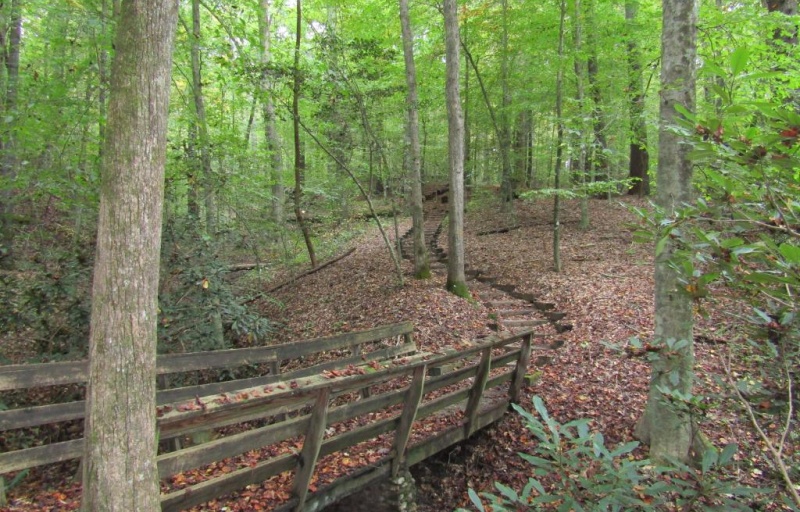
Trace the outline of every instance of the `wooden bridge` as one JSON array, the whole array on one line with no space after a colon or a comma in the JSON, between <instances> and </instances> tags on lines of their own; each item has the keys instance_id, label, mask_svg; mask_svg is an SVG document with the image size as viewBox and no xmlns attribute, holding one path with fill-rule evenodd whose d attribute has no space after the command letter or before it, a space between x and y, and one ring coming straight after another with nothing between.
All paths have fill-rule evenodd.
<instances>
[{"instance_id":1,"label":"wooden bridge","mask_svg":"<svg viewBox=\"0 0 800 512\"><path fill-rule=\"evenodd\" d=\"M182 510L254 485L272 488L267 509L316 511L384 477L393 475L460 441L501 417L518 397L533 351L552 348L531 343L537 335L529 330L502 337L485 338L442 353L419 352L412 338L413 324L401 323L344 335L266 347L158 356L158 373L162 375L213 368L246 366L265 374L256 377L161 390L157 397L160 440L184 439L190 434L215 429L215 440L164 452L158 456L158 468L162 483L162 510ZM87 362L0 366L0 391L86 382ZM77 401L0 411L0 430L8 434L27 428L82 419L85 403ZM74 439L0 454L0 476L33 467L82 457L84 439ZM328 457L338 457L336 475L316 471Z\"/></svg>"}]
</instances>

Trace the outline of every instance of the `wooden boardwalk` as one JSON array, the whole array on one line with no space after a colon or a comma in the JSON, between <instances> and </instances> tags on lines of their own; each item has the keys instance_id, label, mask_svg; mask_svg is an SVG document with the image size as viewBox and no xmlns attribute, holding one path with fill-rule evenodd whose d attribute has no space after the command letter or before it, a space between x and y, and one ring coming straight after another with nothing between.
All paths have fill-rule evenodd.
<instances>
[{"instance_id":1,"label":"wooden boardwalk","mask_svg":"<svg viewBox=\"0 0 800 512\"><path fill-rule=\"evenodd\" d=\"M404 323L361 332L291 344L217 352L163 356L158 361L159 372L164 374L190 369L259 364L267 368L266 376L159 391L158 425L160 440L182 438L195 432L216 429L216 440L159 454L158 467L162 483L162 510L181 510L271 479L282 479L284 488L275 494L286 498L271 504L273 509L315 511L388 475L392 475L471 435L501 417L518 397L533 351L553 348L532 343L536 335L530 331L478 340L457 349L435 354L418 352L411 336L413 325ZM0 391L85 381L85 362L0 367ZM0 476L27 468L82 457L83 438L0 454ZM0 411L0 430L9 431L82 418L83 402L74 402ZM331 477L318 471L318 462L325 457L353 458L363 447L374 456ZM185 472L209 475L202 481L177 478ZM224 472L196 471L218 465L223 461L231 461Z\"/></svg>"}]
</instances>

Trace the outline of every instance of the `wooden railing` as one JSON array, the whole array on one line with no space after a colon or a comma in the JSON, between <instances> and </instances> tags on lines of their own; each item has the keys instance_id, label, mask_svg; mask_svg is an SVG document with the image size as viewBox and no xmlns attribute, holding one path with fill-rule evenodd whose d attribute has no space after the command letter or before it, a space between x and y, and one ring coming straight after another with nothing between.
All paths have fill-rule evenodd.
<instances>
[{"instance_id":1,"label":"wooden railing","mask_svg":"<svg viewBox=\"0 0 800 512\"><path fill-rule=\"evenodd\" d=\"M161 405L213 394L232 393L244 388L267 385L285 379L297 379L335 368L368 361L378 361L415 352L416 346L412 338L413 324L405 322L363 331L305 341L261 347L192 353L161 355L157 357L157 371L159 375L217 368L226 368L265 363L270 370L267 375L252 378L159 390L156 402ZM0 366L0 391L17 390L46 386L86 383L89 364L85 361L55 363ZM80 419L84 417L85 401L74 402L43 405L0 411L0 432ZM4 453L0 454L0 476L5 473L79 457L82 451L83 439L78 439Z\"/></svg>"},{"instance_id":2,"label":"wooden railing","mask_svg":"<svg viewBox=\"0 0 800 512\"><path fill-rule=\"evenodd\" d=\"M283 489L290 497L275 509L316 511L384 476L392 474L470 436L474 432L500 418L519 394L533 349L552 348L532 345L533 333L529 331L502 338L487 338L462 349L438 354L410 353L388 346L365 354L349 354L332 367L328 362L297 370L270 381L232 381L241 384L234 390L215 390L207 394L186 396L172 401L160 400L158 424L160 439L191 434L197 431L236 425L241 427L219 429L219 439L157 456L159 475L170 488L162 497L162 511L180 510L269 479L287 471L293 471L291 488ZM312 483L319 459L345 450L354 455L363 446L389 442L381 451L382 457L324 484ZM0 455L0 473L81 456L83 439ZM229 471L182 488L175 476L186 472L211 475L205 466L225 461ZM315 342L331 347L353 346L330 338ZM406 328L394 326L381 332L405 335ZM385 358L375 358L380 349ZM403 355L393 359L389 353Z\"/></svg>"},{"instance_id":3,"label":"wooden railing","mask_svg":"<svg viewBox=\"0 0 800 512\"><path fill-rule=\"evenodd\" d=\"M237 423L258 417L268 421L265 426L218 439L205 444L158 456L160 478L168 478L174 475L302 436L302 450L298 453L289 450L274 456L263 455L254 466L243 460L240 468L200 483L162 495L162 511L180 510L265 480L287 471L294 471L290 499L275 510L316 511L378 478L392 474L468 437L474 432L501 417L510 403L518 398L533 347L531 343L532 333L526 332L507 337L484 340L464 349L444 354L420 354L383 364L377 369L367 364L350 368L350 375L334 376L330 373L287 382L281 385L240 390L235 401L217 395L171 405L159 420L160 432L169 435ZM373 442L386 432L395 432L383 458L335 481L309 495L309 489L318 459L343 450L354 456L359 444ZM428 418L447 414L447 426L411 442L412 432ZM285 421L269 423L274 417L292 410L303 412ZM336 427L358 419L360 427L341 429ZM373 390L368 399L354 392L365 388ZM359 373L371 368L374 373ZM459 410L450 410L460 403Z\"/></svg>"}]
</instances>

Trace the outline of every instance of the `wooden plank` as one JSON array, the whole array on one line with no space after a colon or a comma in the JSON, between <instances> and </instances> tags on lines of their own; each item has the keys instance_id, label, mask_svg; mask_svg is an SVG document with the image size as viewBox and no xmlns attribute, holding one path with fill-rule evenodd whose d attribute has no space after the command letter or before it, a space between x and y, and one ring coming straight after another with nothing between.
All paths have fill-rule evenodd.
<instances>
[{"instance_id":1,"label":"wooden plank","mask_svg":"<svg viewBox=\"0 0 800 512\"><path fill-rule=\"evenodd\" d=\"M523 381L530 362L531 346L531 336L526 336L523 340L517 363L509 390L509 400L514 403L519 403L519 396Z\"/></svg>"},{"instance_id":2,"label":"wooden plank","mask_svg":"<svg viewBox=\"0 0 800 512\"><path fill-rule=\"evenodd\" d=\"M413 324L409 322L403 322L368 330L348 333L336 336L307 340L284 344L274 345L280 360L293 359L306 356L310 354L331 350L350 347L354 345L377 341L402 335L408 332L413 332Z\"/></svg>"},{"instance_id":3,"label":"wooden plank","mask_svg":"<svg viewBox=\"0 0 800 512\"><path fill-rule=\"evenodd\" d=\"M157 460L160 478L165 478L190 469L197 468L205 464L231 457L291 438L301 433L308 427L310 416L301 417L232 435L178 451L160 455Z\"/></svg>"},{"instance_id":4,"label":"wooden plank","mask_svg":"<svg viewBox=\"0 0 800 512\"><path fill-rule=\"evenodd\" d=\"M377 350L372 352L356 356L354 355L340 358L290 372L286 372L282 374L282 379L295 379L315 375L327 370L344 368L351 364L356 365L366 362L373 361L379 361L411 353L416 350L414 346L409 346L404 344Z\"/></svg>"},{"instance_id":5,"label":"wooden plank","mask_svg":"<svg viewBox=\"0 0 800 512\"><path fill-rule=\"evenodd\" d=\"M296 463L297 456L293 454L288 454L260 463L253 467L246 467L221 476L162 496L161 501L162 512L177 512L208 501L214 498L243 488L248 485L260 483L273 476L292 469Z\"/></svg>"},{"instance_id":6,"label":"wooden plank","mask_svg":"<svg viewBox=\"0 0 800 512\"><path fill-rule=\"evenodd\" d=\"M403 410L395 435L395 456L392 462L392 476L396 476L400 469L404 460L405 452L410 435L412 426L417 414L423 393L425 380L426 366L420 366L415 369L410 386L407 391L407 396L404 405Z\"/></svg>"},{"instance_id":7,"label":"wooden plank","mask_svg":"<svg viewBox=\"0 0 800 512\"><path fill-rule=\"evenodd\" d=\"M536 326L545 325L550 322L546 320L502 320L502 324L508 327L532 327Z\"/></svg>"},{"instance_id":8,"label":"wooden plank","mask_svg":"<svg viewBox=\"0 0 800 512\"><path fill-rule=\"evenodd\" d=\"M85 413L85 401L72 402L30 407L0 411L0 431L37 426L45 424L60 422L83 418Z\"/></svg>"},{"instance_id":9,"label":"wooden plank","mask_svg":"<svg viewBox=\"0 0 800 512\"><path fill-rule=\"evenodd\" d=\"M308 489L320 451L327 422L327 414L331 387L320 389L312 412L311 419L304 439L303 448L297 463L297 470L293 484L292 494L297 498L296 512L302 512L305 499L308 493Z\"/></svg>"},{"instance_id":10,"label":"wooden plank","mask_svg":"<svg viewBox=\"0 0 800 512\"><path fill-rule=\"evenodd\" d=\"M83 439L50 444L0 454L0 474L16 471L40 465L49 464L68 460L78 458L82 456L84 444Z\"/></svg>"},{"instance_id":11,"label":"wooden plank","mask_svg":"<svg viewBox=\"0 0 800 512\"><path fill-rule=\"evenodd\" d=\"M475 430L475 421L491 367L491 348L486 348L483 352L474 383L469 394L469 398L465 412L466 422L465 428L466 430L465 434L468 438Z\"/></svg>"},{"instance_id":12,"label":"wooden plank","mask_svg":"<svg viewBox=\"0 0 800 512\"><path fill-rule=\"evenodd\" d=\"M157 361L157 372L160 374L274 361L278 359L291 359L315 353L403 335L413 331L413 324L409 321L367 330L331 337L266 347L257 347L204 352L159 355ZM78 361L38 364L25 364L0 366L0 391L6 390L78 383L84 383L88 377L88 361Z\"/></svg>"},{"instance_id":13,"label":"wooden plank","mask_svg":"<svg viewBox=\"0 0 800 512\"><path fill-rule=\"evenodd\" d=\"M304 506L304 512L317 512L349 495L362 489L388 475L391 468L386 459L376 465L362 468L344 478L336 480L308 497ZM288 512L296 506L296 500L290 500L289 502L276 508L273 512Z\"/></svg>"}]
</instances>

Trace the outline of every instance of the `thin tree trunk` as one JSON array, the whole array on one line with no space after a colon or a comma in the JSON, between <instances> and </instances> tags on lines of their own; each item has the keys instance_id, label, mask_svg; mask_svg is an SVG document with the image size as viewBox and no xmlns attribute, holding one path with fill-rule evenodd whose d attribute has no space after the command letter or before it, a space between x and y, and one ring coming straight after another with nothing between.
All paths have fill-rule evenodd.
<instances>
[{"instance_id":1,"label":"thin tree trunk","mask_svg":"<svg viewBox=\"0 0 800 512\"><path fill-rule=\"evenodd\" d=\"M560 183L563 152L564 132L562 106L563 88L563 68L566 7L566 0L561 0L560 7L559 37L558 48L558 63L556 83L556 120L557 124L556 155L554 174L554 187L555 191L553 213L553 252L554 268L555 272L561 272L560 241L561 236L560 215Z\"/></svg>"},{"instance_id":2,"label":"thin tree trunk","mask_svg":"<svg viewBox=\"0 0 800 512\"><path fill-rule=\"evenodd\" d=\"M647 407L635 429L636 437L650 445L651 459L661 462L668 457L687 461L700 440L696 426L690 417L677 412L666 403L663 390L691 393L694 374L694 355L692 299L682 288L677 271L670 266L670 260L677 249L677 244L668 238L662 251L656 254L655 271L655 318L654 341L661 346L676 342L680 344L662 350L652 367ZM695 109L696 32L697 28L698 8L696 0L663 0L662 56L658 180L656 202L672 216L684 205L692 202L692 163L689 157L691 146L683 141L671 128L677 124L680 115L676 109L677 104L691 112Z\"/></svg>"},{"instance_id":3,"label":"thin tree trunk","mask_svg":"<svg viewBox=\"0 0 800 512\"><path fill-rule=\"evenodd\" d=\"M580 182L584 187L586 183L585 163L587 159L587 150L585 142L586 137L585 132L584 114L585 102L584 79L584 62L582 59L582 50L583 46L582 35L582 26L583 14L581 4L581 0L575 0L575 18L574 45L575 49L574 66L576 78L576 99L578 115L577 142L578 140L579 151L577 168L580 173ZM588 205L588 194L582 193L580 200L580 228L585 230L589 228Z\"/></svg>"},{"instance_id":4,"label":"thin tree trunk","mask_svg":"<svg viewBox=\"0 0 800 512\"><path fill-rule=\"evenodd\" d=\"M464 241L463 237L464 189L464 140L463 135L464 129L459 89L460 84L459 79L459 34L457 0L444 0L445 35L446 51L446 91L448 120L449 158L449 169L450 185L449 189L448 264L447 290L466 299L469 295L464 269Z\"/></svg>"},{"instance_id":5,"label":"thin tree trunk","mask_svg":"<svg viewBox=\"0 0 800 512\"><path fill-rule=\"evenodd\" d=\"M625 4L625 14L628 31L627 50L629 73L629 90L631 95L630 106L630 131L629 178L636 179L628 194L643 196L650 194L649 168L649 154L647 146L647 128L644 115L645 99L642 72L641 57L635 32L639 0L628 0Z\"/></svg>"},{"instance_id":6,"label":"thin tree trunk","mask_svg":"<svg viewBox=\"0 0 800 512\"><path fill-rule=\"evenodd\" d=\"M5 86L3 108L2 135L0 135L0 177L9 184L16 174L17 161L16 148L16 129L18 113L18 94L20 55L20 46L22 34L22 0L11 0L9 7L7 22L1 27L4 32L0 37L3 63L5 68ZM9 190L1 190L0 195L0 267L9 268L14 267L14 257L13 253L14 235L13 209L12 205L13 193Z\"/></svg>"},{"instance_id":7,"label":"thin tree trunk","mask_svg":"<svg viewBox=\"0 0 800 512\"><path fill-rule=\"evenodd\" d=\"M297 0L296 11L296 35L294 53L293 86L293 101L292 105L294 138L295 174L294 197L294 208L295 216L304 238L308 253L311 267L315 268L317 264L315 252L312 241L310 231L304 218L304 213L302 209L302 203L305 167L305 159L300 136L300 118L299 107L300 85L300 51L302 35L302 19L301 0Z\"/></svg>"},{"instance_id":8,"label":"thin tree trunk","mask_svg":"<svg viewBox=\"0 0 800 512\"><path fill-rule=\"evenodd\" d=\"M416 278L427 278L431 275L424 237L424 225L422 184L420 168L420 154L418 104L418 99L416 79L416 72L413 53L413 35L409 18L408 5L408 0L399 0L401 26L406 74L407 92L407 121L408 147L407 170L411 187L413 235L414 265L414 274Z\"/></svg>"},{"instance_id":9,"label":"thin tree trunk","mask_svg":"<svg viewBox=\"0 0 800 512\"><path fill-rule=\"evenodd\" d=\"M465 183L466 188L469 189L477 185L474 178L473 165L473 160L471 154L471 136L470 115L471 111L470 100L470 77L468 57L465 51L464 68L463 109L464 123L464 161ZM464 25L462 30L464 45L466 46L468 39L468 24L465 17Z\"/></svg>"},{"instance_id":10,"label":"thin tree trunk","mask_svg":"<svg viewBox=\"0 0 800 512\"><path fill-rule=\"evenodd\" d=\"M606 128L607 124L602 102L602 93L598 79L597 31L595 24L595 0L588 0L587 32L587 45L588 49L587 70L590 94L594 106L592 113L594 136L594 148L590 171L593 181L599 179L608 180L609 164L606 154L607 145L606 134Z\"/></svg>"},{"instance_id":11,"label":"thin tree trunk","mask_svg":"<svg viewBox=\"0 0 800 512\"><path fill-rule=\"evenodd\" d=\"M193 96L195 109L200 158L200 165L203 183L206 229L206 233L212 237L216 231L216 198L215 185L212 170L209 139L202 82L200 48L201 33L200 20L200 0L192 0L192 42L191 49Z\"/></svg>"},{"instance_id":12,"label":"thin tree trunk","mask_svg":"<svg viewBox=\"0 0 800 512\"><path fill-rule=\"evenodd\" d=\"M150 0L129 0L123 4L116 38L101 185L97 245L93 283L88 382L87 386L83 478L83 511L160 511L160 495L156 457L156 343L157 303L171 62L178 7L178 1Z\"/></svg>"},{"instance_id":13,"label":"thin tree trunk","mask_svg":"<svg viewBox=\"0 0 800 512\"><path fill-rule=\"evenodd\" d=\"M509 110L511 106L511 94L509 84L509 65L510 55L508 45L508 0L501 0L502 13L501 44L501 80L502 99L500 115L500 134L501 176L501 188L502 210L506 213L513 213L513 204L514 188L511 173L512 173L510 155L511 148Z\"/></svg>"},{"instance_id":14,"label":"thin tree trunk","mask_svg":"<svg viewBox=\"0 0 800 512\"><path fill-rule=\"evenodd\" d=\"M265 127L265 137L267 149L271 160L270 176L272 185L272 217L278 226L283 225L285 196L283 181L283 160L281 154L281 141L278 133L275 108L272 97L273 91L273 81L270 75L269 67L271 63L271 41L272 19L270 12L270 0L260 0L261 12L260 22L262 50L261 60L262 70L261 84L262 104L263 109L262 113Z\"/></svg>"}]
</instances>

